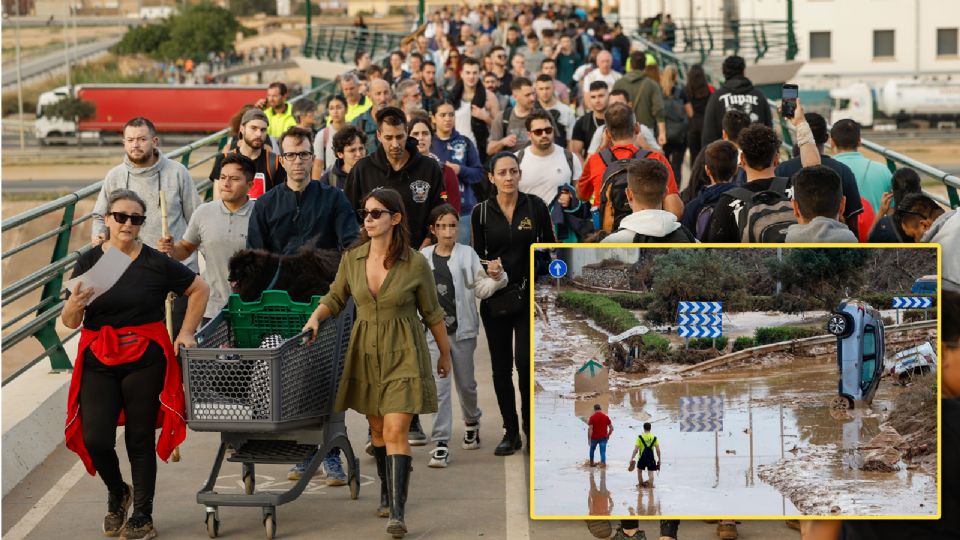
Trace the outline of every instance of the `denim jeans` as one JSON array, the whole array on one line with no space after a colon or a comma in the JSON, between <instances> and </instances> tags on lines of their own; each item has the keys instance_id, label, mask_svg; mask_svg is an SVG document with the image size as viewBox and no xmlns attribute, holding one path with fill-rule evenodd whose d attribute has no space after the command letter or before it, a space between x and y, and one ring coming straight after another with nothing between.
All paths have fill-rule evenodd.
<instances>
[{"instance_id":1,"label":"denim jeans","mask_svg":"<svg viewBox=\"0 0 960 540\"><path fill-rule=\"evenodd\" d=\"M606 437L602 439L592 439L590 442L590 453L589 455L591 463L594 462L595 450L599 445L601 463L605 464L606 460L606 447L608 439Z\"/></svg>"}]
</instances>

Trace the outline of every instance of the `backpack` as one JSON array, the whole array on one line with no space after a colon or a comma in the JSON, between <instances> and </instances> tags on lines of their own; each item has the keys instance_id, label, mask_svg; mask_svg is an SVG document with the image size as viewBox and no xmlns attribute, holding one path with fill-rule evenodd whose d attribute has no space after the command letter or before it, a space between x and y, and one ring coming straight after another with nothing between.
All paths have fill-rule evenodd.
<instances>
[{"instance_id":1,"label":"backpack","mask_svg":"<svg viewBox=\"0 0 960 540\"><path fill-rule=\"evenodd\" d=\"M635 232L632 243L695 243L696 241L691 232L682 226L664 237L658 237ZM618 232L627 229L619 229Z\"/></svg>"},{"instance_id":2,"label":"backpack","mask_svg":"<svg viewBox=\"0 0 960 540\"><path fill-rule=\"evenodd\" d=\"M572 152L566 148L562 148L566 162L569 168L570 172L570 184L575 184L579 178L574 178L574 158ZM525 148L520 149L516 155L519 163L522 163L525 155L525 151L528 147L523 147Z\"/></svg>"},{"instance_id":3,"label":"backpack","mask_svg":"<svg viewBox=\"0 0 960 540\"><path fill-rule=\"evenodd\" d=\"M651 151L644 149L639 149L629 158L617 159L609 148L601 151L599 155L606 167L603 174L600 192L600 207L601 229L611 231L618 229L622 219L632 213L626 196L627 182L626 167L635 159L646 159Z\"/></svg>"},{"instance_id":4,"label":"backpack","mask_svg":"<svg viewBox=\"0 0 960 540\"><path fill-rule=\"evenodd\" d=\"M682 99L680 99L676 88L671 96L664 96L663 101L664 112L666 128L666 135L668 143L685 143L687 136L689 121Z\"/></svg>"},{"instance_id":5,"label":"backpack","mask_svg":"<svg viewBox=\"0 0 960 540\"><path fill-rule=\"evenodd\" d=\"M697 215L695 223L695 236L699 239L703 239L707 233L711 221L714 213L716 202L712 205L702 207Z\"/></svg>"},{"instance_id":6,"label":"backpack","mask_svg":"<svg viewBox=\"0 0 960 540\"><path fill-rule=\"evenodd\" d=\"M775 177L772 182L769 189L757 193L738 187L725 192L734 198L733 214L737 224L741 243L784 243L787 227L797 223L792 204L792 188L788 188L789 178Z\"/></svg>"},{"instance_id":7,"label":"backpack","mask_svg":"<svg viewBox=\"0 0 960 540\"><path fill-rule=\"evenodd\" d=\"M279 160L279 155L272 151L270 147L265 143L261 150L265 153L265 160L267 167L265 183L266 183L265 190L273 186L274 178L276 175L280 165ZM221 156L225 157L230 154L239 151L238 147L224 149Z\"/></svg>"}]
</instances>

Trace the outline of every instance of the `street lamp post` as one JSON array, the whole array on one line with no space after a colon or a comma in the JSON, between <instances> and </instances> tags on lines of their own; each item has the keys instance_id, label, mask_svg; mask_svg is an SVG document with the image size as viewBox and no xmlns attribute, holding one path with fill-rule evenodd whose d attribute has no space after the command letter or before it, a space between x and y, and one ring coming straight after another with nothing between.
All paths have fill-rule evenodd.
<instances>
[{"instance_id":1,"label":"street lamp post","mask_svg":"<svg viewBox=\"0 0 960 540\"><path fill-rule=\"evenodd\" d=\"M15 38L16 44L15 49L17 81L17 91L19 122L19 143L21 151L25 149L25 136L24 121L23 98L22 87L20 33L20 26L19 22L20 12L20 0L15 0L16 4L15 29Z\"/></svg>"},{"instance_id":2,"label":"street lamp post","mask_svg":"<svg viewBox=\"0 0 960 540\"><path fill-rule=\"evenodd\" d=\"M69 12L70 8L69 4L69 0L64 0L64 5L65 9L63 21L64 59L65 57L66 79L66 84L72 95L71 84L71 74L70 51L69 40L68 36Z\"/></svg>"}]
</instances>

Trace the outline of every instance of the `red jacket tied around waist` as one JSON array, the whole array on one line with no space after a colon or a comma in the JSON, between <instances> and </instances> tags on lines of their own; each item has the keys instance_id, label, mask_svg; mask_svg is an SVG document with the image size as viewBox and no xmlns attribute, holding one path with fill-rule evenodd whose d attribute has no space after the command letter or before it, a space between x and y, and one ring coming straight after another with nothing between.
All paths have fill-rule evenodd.
<instances>
[{"instance_id":1,"label":"red jacket tied around waist","mask_svg":"<svg viewBox=\"0 0 960 540\"><path fill-rule=\"evenodd\" d=\"M159 458L166 462L172 452L186 437L185 406L181 371L165 326L161 321L143 325L118 328L104 326L98 332L84 328L80 332L80 340L68 394L67 413L65 432L66 446L79 455L89 473L93 476L96 472L83 441L82 420L79 397L85 352L89 348L104 365L114 366L135 361L141 357L150 341L158 343L163 350L166 361L164 385L159 397L160 403L155 427L162 429L155 449ZM145 339L137 347L122 347L118 335L134 334ZM124 425L124 414L121 410L117 425Z\"/></svg>"}]
</instances>

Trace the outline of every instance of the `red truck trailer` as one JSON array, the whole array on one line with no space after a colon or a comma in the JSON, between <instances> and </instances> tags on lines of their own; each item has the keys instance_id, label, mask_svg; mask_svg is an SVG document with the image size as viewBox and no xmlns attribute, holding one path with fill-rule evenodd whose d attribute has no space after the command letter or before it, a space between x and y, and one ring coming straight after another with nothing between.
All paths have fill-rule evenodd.
<instances>
[{"instance_id":1,"label":"red truck trailer","mask_svg":"<svg viewBox=\"0 0 960 540\"><path fill-rule=\"evenodd\" d=\"M251 104L266 96L266 86L220 85L107 84L82 84L74 87L75 95L82 100L92 102L96 107L95 117L78 123L81 139L94 139L108 133L120 134L125 123L132 118L142 116L150 119L161 133L203 134L216 132L226 127L230 118L244 105ZM43 113L45 107L68 96L68 87L61 87L42 94L38 100L36 131L37 138L43 143L65 138L76 138L77 125L71 120L47 117Z\"/></svg>"}]
</instances>

